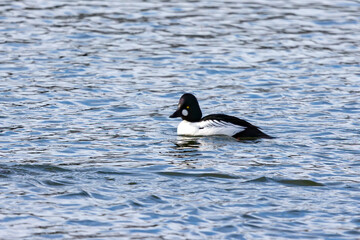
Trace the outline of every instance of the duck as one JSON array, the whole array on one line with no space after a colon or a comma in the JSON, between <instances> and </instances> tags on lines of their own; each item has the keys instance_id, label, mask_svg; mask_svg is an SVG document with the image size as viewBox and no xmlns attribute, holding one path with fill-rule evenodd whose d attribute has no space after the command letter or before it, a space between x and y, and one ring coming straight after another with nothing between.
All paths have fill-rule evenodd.
<instances>
[{"instance_id":1,"label":"duck","mask_svg":"<svg viewBox=\"0 0 360 240\"><path fill-rule=\"evenodd\" d=\"M202 113L197 99L192 93L186 93L181 96L176 111L168 117L172 118L176 118L180 117L182 120L177 128L177 135L197 136L201 136L224 135L229 136L238 140L256 139L263 138L269 139L273 138L260 130L260 128L242 119L224 114L212 114L202 117Z\"/></svg>"}]
</instances>

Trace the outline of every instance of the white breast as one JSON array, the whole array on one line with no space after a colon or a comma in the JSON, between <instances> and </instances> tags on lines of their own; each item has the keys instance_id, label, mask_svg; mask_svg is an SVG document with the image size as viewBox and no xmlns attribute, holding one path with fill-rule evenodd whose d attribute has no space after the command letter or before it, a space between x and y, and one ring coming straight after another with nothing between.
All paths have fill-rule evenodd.
<instances>
[{"instance_id":1,"label":"white breast","mask_svg":"<svg viewBox=\"0 0 360 240\"><path fill-rule=\"evenodd\" d=\"M244 130L246 128L241 126L233 124L228 122L216 120L209 120L198 122L190 122L183 120L179 125L177 129L178 136L179 135L204 136L213 135L223 135L232 136L239 132Z\"/></svg>"}]
</instances>

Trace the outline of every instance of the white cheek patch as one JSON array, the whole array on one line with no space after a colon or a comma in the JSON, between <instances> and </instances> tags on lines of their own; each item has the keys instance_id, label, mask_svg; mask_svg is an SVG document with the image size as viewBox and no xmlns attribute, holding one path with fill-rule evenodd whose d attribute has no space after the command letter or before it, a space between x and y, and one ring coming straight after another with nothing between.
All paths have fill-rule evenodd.
<instances>
[{"instance_id":1,"label":"white cheek patch","mask_svg":"<svg viewBox=\"0 0 360 240\"><path fill-rule=\"evenodd\" d=\"M185 116L189 115L188 114L188 111L185 109L182 110L182 115Z\"/></svg>"}]
</instances>

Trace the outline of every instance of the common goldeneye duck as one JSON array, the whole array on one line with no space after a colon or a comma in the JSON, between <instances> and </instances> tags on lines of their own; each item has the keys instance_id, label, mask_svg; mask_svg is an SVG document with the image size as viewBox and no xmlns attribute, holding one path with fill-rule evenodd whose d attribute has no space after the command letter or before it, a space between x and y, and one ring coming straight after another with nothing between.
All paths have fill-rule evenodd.
<instances>
[{"instance_id":1,"label":"common goldeneye duck","mask_svg":"<svg viewBox=\"0 0 360 240\"><path fill-rule=\"evenodd\" d=\"M212 114L202 118L202 113L198 102L195 96L189 93L186 93L180 98L177 110L169 118L174 118L181 117L183 121L178 125L177 132L178 135L204 136L215 135L225 135L233 137L237 139L274 138L264 133L257 127L244 120L240 119L236 117L223 114Z\"/></svg>"}]
</instances>

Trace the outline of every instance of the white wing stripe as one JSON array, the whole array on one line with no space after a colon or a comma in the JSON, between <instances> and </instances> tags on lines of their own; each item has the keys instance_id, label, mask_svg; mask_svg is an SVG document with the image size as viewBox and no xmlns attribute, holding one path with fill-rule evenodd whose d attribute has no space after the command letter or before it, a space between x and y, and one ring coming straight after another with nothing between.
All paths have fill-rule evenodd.
<instances>
[{"instance_id":1,"label":"white wing stripe","mask_svg":"<svg viewBox=\"0 0 360 240\"><path fill-rule=\"evenodd\" d=\"M243 131L246 127L241 126L224 121L218 120L209 120L198 122L189 122L184 120L179 124L178 129L178 134L181 135L191 135L195 136L208 135L225 135L232 136L239 132Z\"/></svg>"},{"instance_id":2,"label":"white wing stripe","mask_svg":"<svg viewBox=\"0 0 360 240\"><path fill-rule=\"evenodd\" d=\"M244 130L247 127L240 126L229 122L218 120L205 120L207 121L200 122L198 126L199 128L197 134L202 135L225 135L232 136L237 133Z\"/></svg>"}]
</instances>

